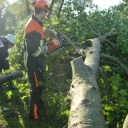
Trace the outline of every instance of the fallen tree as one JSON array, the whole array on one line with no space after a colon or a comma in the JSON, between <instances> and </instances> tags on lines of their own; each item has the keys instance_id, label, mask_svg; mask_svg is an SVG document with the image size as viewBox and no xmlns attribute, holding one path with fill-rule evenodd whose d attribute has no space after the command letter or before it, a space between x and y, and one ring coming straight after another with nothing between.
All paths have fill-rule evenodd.
<instances>
[{"instance_id":1,"label":"fallen tree","mask_svg":"<svg viewBox=\"0 0 128 128\"><path fill-rule=\"evenodd\" d=\"M99 67L100 59L104 58L115 62L116 63L128 74L128 71L124 65L117 59L111 56L103 54L99 51L101 51L101 46L106 40L108 36L111 36L116 34L118 33L113 33L112 35L109 33L106 34L97 38L92 39L88 40L91 41L92 46L87 48L86 50L82 49L80 49L73 44L70 39L68 39L63 33L63 35L73 47L78 54L81 55L81 56L71 61L72 73L72 82L71 84L69 93L71 101L70 113L68 123L68 128L77 128L75 127L84 128L106 128L108 127L106 124L103 112L101 100L96 78L98 69L101 67Z\"/></svg>"}]
</instances>

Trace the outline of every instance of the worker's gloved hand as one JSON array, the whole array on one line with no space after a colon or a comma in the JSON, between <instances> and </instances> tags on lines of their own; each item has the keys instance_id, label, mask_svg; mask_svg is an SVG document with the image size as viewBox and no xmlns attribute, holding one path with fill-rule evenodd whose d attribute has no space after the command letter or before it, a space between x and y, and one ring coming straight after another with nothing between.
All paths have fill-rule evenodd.
<instances>
[{"instance_id":1,"label":"worker's gloved hand","mask_svg":"<svg viewBox=\"0 0 128 128\"><path fill-rule=\"evenodd\" d=\"M48 46L44 45L46 46L42 46L42 54L46 54L48 51Z\"/></svg>"}]
</instances>

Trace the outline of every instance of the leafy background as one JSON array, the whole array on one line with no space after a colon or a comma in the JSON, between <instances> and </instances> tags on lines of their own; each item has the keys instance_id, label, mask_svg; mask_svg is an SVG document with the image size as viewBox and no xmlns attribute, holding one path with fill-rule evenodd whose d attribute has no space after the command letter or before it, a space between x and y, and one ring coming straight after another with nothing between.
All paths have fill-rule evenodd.
<instances>
[{"instance_id":1,"label":"leafy background","mask_svg":"<svg viewBox=\"0 0 128 128\"><path fill-rule=\"evenodd\" d=\"M69 91L72 77L72 73L70 63L73 57L78 57L75 52L71 46L67 44L64 49L57 54L49 55L46 56L46 71L45 75L46 79L45 87L43 93L42 98L44 102L44 105L42 113L48 120L48 122L42 124L28 120L29 102L29 88L30 84L28 80L28 76L23 64L23 45L24 31L25 25L32 13L32 7L29 1L19 0L13 4L9 4L6 0L0 0L0 34L3 36L9 33L15 34L17 39L16 46L10 50L8 59L10 63L10 69L14 72L21 69L23 73L23 77L13 81L14 85L13 89L9 89L9 83L6 83L0 86L1 93L0 94L0 128L43 128L67 128L68 117L70 110L70 103L68 91ZM86 49L90 44L86 42L88 38L89 39L97 37L111 31L112 32L117 31L118 35L107 39L112 42L116 46L112 46L107 42L102 46L102 50L101 52L115 57L123 64L127 67L127 63L128 57L127 58L128 48L127 50L128 42L128 1L126 0L117 6L111 7L106 10L101 10L90 1L87 1L86 4L82 4L83 1L72 0L65 2L57 0L59 1L50 1L53 12L51 18L44 21L44 28L49 28L54 30L58 29L68 36L72 41L81 48ZM104 77L99 71L97 74L97 80L99 87L101 97L102 101L103 111L105 116L106 122L109 128L121 128L128 110L128 85L127 78L128 74L120 67L114 62L103 59L101 59L100 64ZM59 6L62 5L62 8Z\"/></svg>"}]
</instances>

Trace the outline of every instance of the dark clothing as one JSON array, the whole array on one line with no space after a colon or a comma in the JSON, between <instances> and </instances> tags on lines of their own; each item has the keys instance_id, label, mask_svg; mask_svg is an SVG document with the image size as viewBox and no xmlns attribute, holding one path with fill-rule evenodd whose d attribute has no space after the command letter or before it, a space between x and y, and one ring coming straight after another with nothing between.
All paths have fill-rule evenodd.
<instances>
[{"instance_id":1,"label":"dark clothing","mask_svg":"<svg viewBox=\"0 0 128 128\"><path fill-rule=\"evenodd\" d=\"M40 45L40 41L44 39L44 33L42 27L42 22L38 20L35 16L32 16L32 18L30 18L26 26L25 33L25 37L27 44L28 52L30 55L36 52L37 50L38 52L38 48Z\"/></svg>"},{"instance_id":2,"label":"dark clothing","mask_svg":"<svg viewBox=\"0 0 128 128\"><path fill-rule=\"evenodd\" d=\"M42 23L34 16L31 17L33 18L30 18L26 26L25 33L25 42L26 42L25 46L25 50L29 51L28 52L28 59L27 64L29 80L31 84L31 88L30 103L30 109L29 118L32 119L37 119L41 118L41 114L40 113L42 100L41 98L43 87L43 75L45 67L44 58L44 56L41 52L39 48L41 47L40 42L42 42L44 38L44 33L42 27Z\"/></svg>"},{"instance_id":3,"label":"dark clothing","mask_svg":"<svg viewBox=\"0 0 128 128\"><path fill-rule=\"evenodd\" d=\"M0 74L2 72L2 68L4 70L8 70L9 69L9 65L8 60L4 60L6 59L0 57Z\"/></svg>"},{"instance_id":4,"label":"dark clothing","mask_svg":"<svg viewBox=\"0 0 128 128\"><path fill-rule=\"evenodd\" d=\"M8 40L6 38L2 37L0 37L0 72L2 72L2 69L5 70L9 69L9 64L7 60L6 59L8 56Z\"/></svg>"}]
</instances>

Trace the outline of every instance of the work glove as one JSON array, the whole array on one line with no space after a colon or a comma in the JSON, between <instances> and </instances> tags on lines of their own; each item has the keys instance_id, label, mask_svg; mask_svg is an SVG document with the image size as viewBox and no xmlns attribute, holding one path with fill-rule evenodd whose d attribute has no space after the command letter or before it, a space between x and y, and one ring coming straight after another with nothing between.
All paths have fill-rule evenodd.
<instances>
[{"instance_id":1,"label":"work glove","mask_svg":"<svg viewBox=\"0 0 128 128\"><path fill-rule=\"evenodd\" d=\"M46 46L42 46L42 54L46 54L48 51L48 46L44 45Z\"/></svg>"}]
</instances>

